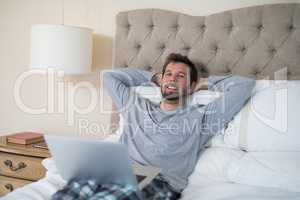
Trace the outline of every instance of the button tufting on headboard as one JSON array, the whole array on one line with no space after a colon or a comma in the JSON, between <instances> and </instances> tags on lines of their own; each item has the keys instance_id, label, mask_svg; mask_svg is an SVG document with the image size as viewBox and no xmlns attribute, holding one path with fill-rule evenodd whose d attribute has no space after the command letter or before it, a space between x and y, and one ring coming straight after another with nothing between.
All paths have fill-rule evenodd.
<instances>
[{"instance_id":1,"label":"button tufting on headboard","mask_svg":"<svg viewBox=\"0 0 300 200\"><path fill-rule=\"evenodd\" d=\"M147 71L152 71L154 69L150 66L149 66L147 67L146 68Z\"/></svg>"},{"instance_id":2,"label":"button tufting on headboard","mask_svg":"<svg viewBox=\"0 0 300 200\"><path fill-rule=\"evenodd\" d=\"M183 48L185 51L189 51L191 48L192 47L186 46Z\"/></svg>"},{"instance_id":3,"label":"button tufting on headboard","mask_svg":"<svg viewBox=\"0 0 300 200\"><path fill-rule=\"evenodd\" d=\"M140 49L141 48L141 44L136 44L135 47L136 49Z\"/></svg>"},{"instance_id":4,"label":"button tufting on headboard","mask_svg":"<svg viewBox=\"0 0 300 200\"><path fill-rule=\"evenodd\" d=\"M260 25L257 25L257 29L261 31L262 29L263 31L263 27L264 28L262 24L258 24Z\"/></svg>"},{"instance_id":5,"label":"button tufting on headboard","mask_svg":"<svg viewBox=\"0 0 300 200\"><path fill-rule=\"evenodd\" d=\"M204 31L206 29L206 25L205 24L202 24L199 26L200 28L201 29Z\"/></svg>"},{"instance_id":6,"label":"button tufting on headboard","mask_svg":"<svg viewBox=\"0 0 300 200\"><path fill-rule=\"evenodd\" d=\"M284 4L275 4L250 7L227 11L206 16L193 16L171 11L156 9L145 9L128 11L119 13L117 17L117 27L115 40L114 57L114 67L124 67L125 62L131 67L145 69L151 71L160 71L166 57L170 53L175 52L185 54L194 62L198 65L202 65L212 74L233 73L251 77L264 78L269 78L273 80L275 72L288 66L287 74L288 78L300 80L300 4L294 3L288 3Z\"/></svg>"},{"instance_id":7,"label":"button tufting on headboard","mask_svg":"<svg viewBox=\"0 0 300 200\"><path fill-rule=\"evenodd\" d=\"M273 55L278 51L273 47L271 47L270 50L269 50L272 55Z\"/></svg>"},{"instance_id":8,"label":"button tufting on headboard","mask_svg":"<svg viewBox=\"0 0 300 200\"><path fill-rule=\"evenodd\" d=\"M165 44L162 44L159 46L160 50L164 50L166 48Z\"/></svg>"}]
</instances>

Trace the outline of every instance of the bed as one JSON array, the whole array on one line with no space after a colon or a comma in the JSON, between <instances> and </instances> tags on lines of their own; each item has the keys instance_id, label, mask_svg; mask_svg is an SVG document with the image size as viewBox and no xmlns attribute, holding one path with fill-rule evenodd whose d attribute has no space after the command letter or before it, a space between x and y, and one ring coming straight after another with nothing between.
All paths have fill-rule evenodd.
<instances>
[{"instance_id":1,"label":"bed","mask_svg":"<svg viewBox=\"0 0 300 200\"><path fill-rule=\"evenodd\" d=\"M207 16L192 16L176 12L157 9L147 9L126 11L118 14L116 20L116 33L115 38L113 66L117 68L132 67L156 72L160 71L161 67L166 56L172 52L183 53L199 66L203 66L210 74L221 75L233 73L261 80L257 82L255 98L242 109L233 120L225 131L226 134L218 136L212 139L201 156L193 173L190 178L189 185L183 192L183 200L205 199L209 200L226 199L250 200L257 199L271 200L280 199L300 199L300 137L297 116L300 112L297 101L300 97L300 26L300 4L276 4L250 7L227 11ZM51 195L65 184L56 171L55 165L51 159L43 160L44 166L48 169L46 177L39 181L18 189L1 199L5 200L43 200L49 199ZM270 109L276 105L290 105L283 109L279 106L279 118L261 123L262 119L257 120L257 114L248 110L253 102L257 102L258 110ZM279 91L277 83L285 85L289 92L280 91L277 103L272 101L275 92ZM288 119L287 124L281 124L281 114L287 112ZM116 141L117 134L111 138ZM289 98L280 98L282 94ZM280 128L287 128L285 132Z\"/></svg>"}]
</instances>

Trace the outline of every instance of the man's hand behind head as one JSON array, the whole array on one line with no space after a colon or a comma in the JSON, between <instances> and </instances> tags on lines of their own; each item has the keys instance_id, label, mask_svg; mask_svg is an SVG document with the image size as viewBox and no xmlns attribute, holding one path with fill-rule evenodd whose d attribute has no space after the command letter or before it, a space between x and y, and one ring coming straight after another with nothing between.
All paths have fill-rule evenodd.
<instances>
[{"instance_id":1,"label":"man's hand behind head","mask_svg":"<svg viewBox=\"0 0 300 200\"><path fill-rule=\"evenodd\" d=\"M152 76L151 81L157 85L159 88L161 85L162 73L156 73Z\"/></svg>"}]
</instances>

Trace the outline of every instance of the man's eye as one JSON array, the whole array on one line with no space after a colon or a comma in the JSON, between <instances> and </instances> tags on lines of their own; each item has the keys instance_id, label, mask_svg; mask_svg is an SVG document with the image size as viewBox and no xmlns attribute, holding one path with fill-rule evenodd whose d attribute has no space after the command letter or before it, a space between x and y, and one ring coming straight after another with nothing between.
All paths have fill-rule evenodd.
<instances>
[{"instance_id":1,"label":"man's eye","mask_svg":"<svg viewBox=\"0 0 300 200\"><path fill-rule=\"evenodd\" d=\"M184 78L186 76L182 74L177 76L180 78Z\"/></svg>"}]
</instances>

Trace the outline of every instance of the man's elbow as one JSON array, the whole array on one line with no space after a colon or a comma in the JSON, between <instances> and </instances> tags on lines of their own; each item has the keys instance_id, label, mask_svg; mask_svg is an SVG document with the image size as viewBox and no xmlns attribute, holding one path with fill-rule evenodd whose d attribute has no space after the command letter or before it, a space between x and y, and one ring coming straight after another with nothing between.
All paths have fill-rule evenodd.
<instances>
[{"instance_id":1,"label":"man's elbow","mask_svg":"<svg viewBox=\"0 0 300 200\"><path fill-rule=\"evenodd\" d=\"M254 89L255 84L255 80L247 77L236 75L237 76L233 76L234 81L235 80L234 82L238 85L243 85L247 91L252 91L253 87Z\"/></svg>"},{"instance_id":2,"label":"man's elbow","mask_svg":"<svg viewBox=\"0 0 300 200\"><path fill-rule=\"evenodd\" d=\"M250 95L252 91L255 86L256 82L254 79L247 78L247 82L246 80L247 84L247 86L250 93Z\"/></svg>"},{"instance_id":3,"label":"man's elbow","mask_svg":"<svg viewBox=\"0 0 300 200\"><path fill-rule=\"evenodd\" d=\"M112 73L114 73L114 70L108 69L104 69L106 70L101 70L101 72L100 72L103 78L104 77L111 76Z\"/></svg>"},{"instance_id":4,"label":"man's elbow","mask_svg":"<svg viewBox=\"0 0 300 200\"><path fill-rule=\"evenodd\" d=\"M247 77L236 75L232 77L235 88L239 88L238 90L239 95L244 97L245 98L245 102L249 97L251 97L253 89L255 85L256 81L253 79Z\"/></svg>"},{"instance_id":5,"label":"man's elbow","mask_svg":"<svg viewBox=\"0 0 300 200\"><path fill-rule=\"evenodd\" d=\"M245 86L243 88L244 92L244 96L246 102L252 95L253 91L253 89L254 87L256 82L254 81L256 80L247 78L244 83L243 85Z\"/></svg>"},{"instance_id":6,"label":"man's elbow","mask_svg":"<svg viewBox=\"0 0 300 200\"><path fill-rule=\"evenodd\" d=\"M113 72L114 74L113 70L103 70L99 73L101 73L100 76L103 81L104 86L108 84L112 79L113 77Z\"/></svg>"}]
</instances>

